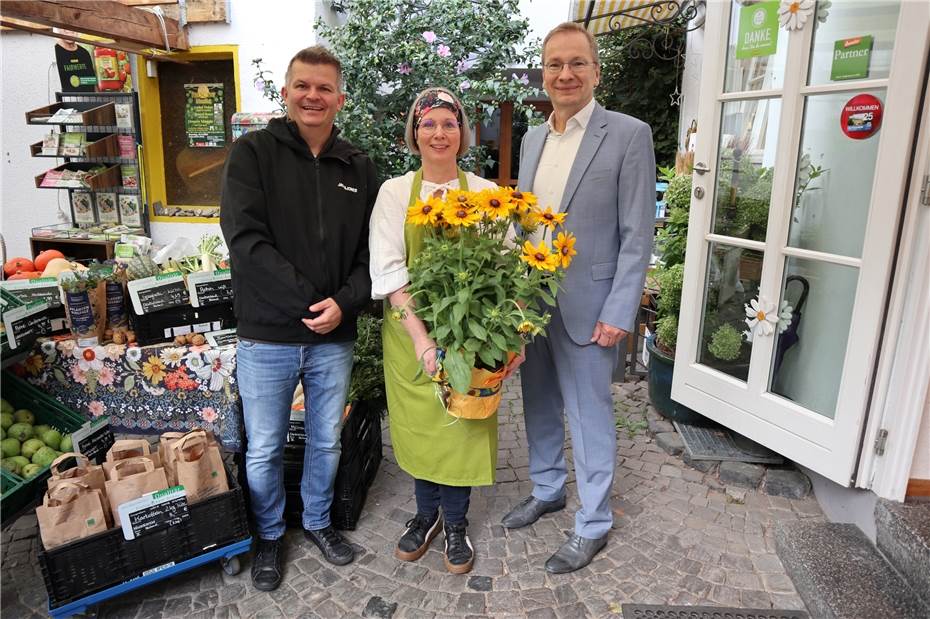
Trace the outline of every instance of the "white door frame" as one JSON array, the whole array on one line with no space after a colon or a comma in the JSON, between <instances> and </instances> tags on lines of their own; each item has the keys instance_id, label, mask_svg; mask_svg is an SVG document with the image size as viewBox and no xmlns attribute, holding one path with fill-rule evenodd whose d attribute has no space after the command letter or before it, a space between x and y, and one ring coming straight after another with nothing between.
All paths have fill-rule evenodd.
<instances>
[{"instance_id":1,"label":"white door frame","mask_svg":"<svg viewBox=\"0 0 930 619\"><path fill-rule=\"evenodd\" d=\"M898 257L885 325L886 329L881 348L869 419L862 448L856 486L872 489L879 497L900 501L904 499L918 439L922 415L930 394L930 289L930 205L921 203L921 198L930 175L930 78L925 86L922 125L917 140L905 214L898 251ZM875 446L880 429L887 431L883 456L877 453ZM922 57L926 58L930 49L928 45Z\"/></svg>"},{"instance_id":2,"label":"white door frame","mask_svg":"<svg viewBox=\"0 0 930 619\"><path fill-rule=\"evenodd\" d=\"M692 196L692 203L672 398L844 486L852 484L881 329L880 321L893 259L900 210L886 205L902 205L921 81L914 79L914 58L925 58L928 36L926 5L905 0L901 5L890 75L887 79L811 86L805 85L814 24L790 34L784 83L781 89L738 94L722 93L730 19L729 3L708 4L702 82L707 90L701 96L695 161L716 166L722 104L728 101L780 96L781 107L775 176L769 219L765 243L710 235L716 171L694 176L694 187L704 190L703 201ZM780 295L785 256L811 257L860 269L837 406L837 422L767 391L769 366L776 338L756 338L753 344L749 377L745 383L696 362L702 318L705 267L711 240L765 252L759 295L776 302ZM872 199L861 258L849 258L787 247L789 219L782 214L793 193L805 94L870 90L886 87L885 120L879 139Z\"/></svg>"}]
</instances>

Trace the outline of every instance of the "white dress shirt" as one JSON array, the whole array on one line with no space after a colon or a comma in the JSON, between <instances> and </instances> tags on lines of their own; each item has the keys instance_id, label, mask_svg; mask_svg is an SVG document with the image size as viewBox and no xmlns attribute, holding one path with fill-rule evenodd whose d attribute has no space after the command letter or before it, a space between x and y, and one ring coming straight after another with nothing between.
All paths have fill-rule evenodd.
<instances>
[{"instance_id":1,"label":"white dress shirt","mask_svg":"<svg viewBox=\"0 0 930 619\"><path fill-rule=\"evenodd\" d=\"M554 127L554 111L548 119L549 131L539 162L531 191L536 195L539 207L544 209L550 206L555 213L559 211L568 178L583 137L595 106L594 98L567 121L563 132L558 132ZM537 244L544 239L549 240L548 229L541 225L531 237L532 241Z\"/></svg>"},{"instance_id":2,"label":"white dress shirt","mask_svg":"<svg viewBox=\"0 0 930 619\"><path fill-rule=\"evenodd\" d=\"M415 172L409 172L405 175L390 179L381 186L371 217L369 238L370 260L370 274L372 282L372 299L382 299L406 285L410 280L408 272L404 230ZM425 200L438 190L442 191L459 188L459 178L455 178L448 182L439 184L423 180L419 199ZM497 187L495 183L469 172L465 173L469 191L476 191Z\"/></svg>"}]
</instances>

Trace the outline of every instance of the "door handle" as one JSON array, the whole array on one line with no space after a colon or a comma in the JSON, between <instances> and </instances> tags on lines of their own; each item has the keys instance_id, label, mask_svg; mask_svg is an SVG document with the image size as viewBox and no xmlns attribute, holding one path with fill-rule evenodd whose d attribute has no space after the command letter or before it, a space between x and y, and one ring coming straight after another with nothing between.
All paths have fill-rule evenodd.
<instances>
[{"instance_id":1,"label":"door handle","mask_svg":"<svg viewBox=\"0 0 930 619\"><path fill-rule=\"evenodd\" d=\"M711 170L702 162L697 162L699 163L694 164L693 168L694 172L703 175Z\"/></svg>"},{"instance_id":2,"label":"door handle","mask_svg":"<svg viewBox=\"0 0 930 619\"><path fill-rule=\"evenodd\" d=\"M694 192L693 193L696 198L701 199L704 197L704 189L699 186L694 188Z\"/></svg>"}]
</instances>

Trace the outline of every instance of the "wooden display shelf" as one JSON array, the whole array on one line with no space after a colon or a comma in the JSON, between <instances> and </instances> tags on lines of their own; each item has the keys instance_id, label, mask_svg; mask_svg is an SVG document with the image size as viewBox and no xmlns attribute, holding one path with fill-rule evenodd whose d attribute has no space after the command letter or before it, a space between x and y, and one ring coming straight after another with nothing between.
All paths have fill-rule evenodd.
<instances>
[{"instance_id":1,"label":"wooden display shelf","mask_svg":"<svg viewBox=\"0 0 930 619\"><path fill-rule=\"evenodd\" d=\"M102 190L122 187L120 165L116 164L108 167L103 171L95 175L87 177L83 180L86 186L78 187L42 187L41 184L47 173L52 170L47 171L35 177L36 188L46 189ZM88 170L100 164L86 162L70 162L52 169L57 171L68 170Z\"/></svg>"},{"instance_id":2,"label":"wooden display shelf","mask_svg":"<svg viewBox=\"0 0 930 619\"><path fill-rule=\"evenodd\" d=\"M39 142L30 145L30 152L33 157L49 157L60 158L64 157L85 158L119 158L119 147L118 136L115 134L109 134L102 138L86 144L84 151L81 155L65 155L63 154L49 155L42 154L42 149L43 143Z\"/></svg>"},{"instance_id":3,"label":"wooden display shelf","mask_svg":"<svg viewBox=\"0 0 930 619\"><path fill-rule=\"evenodd\" d=\"M34 258L43 251L50 249L56 249L60 251L71 260L87 261L95 259L102 261L108 260L114 257L115 240L102 240L42 237L30 236L30 247Z\"/></svg>"},{"instance_id":4,"label":"wooden display shelf","mask_svg":"<svg viewBox=\"0 0 930 619\"><path fill-rule=\"evenodd\" d=\"M26 112L26 124L50 125L52 126L59 125L109 126L116 125L115 106L112 102L105 103L76 101L65 101L56 103ZM47 120L59 110L68 108L78 110L81 118L80 122L48 123Z\"/></svg>"}]
</instances>

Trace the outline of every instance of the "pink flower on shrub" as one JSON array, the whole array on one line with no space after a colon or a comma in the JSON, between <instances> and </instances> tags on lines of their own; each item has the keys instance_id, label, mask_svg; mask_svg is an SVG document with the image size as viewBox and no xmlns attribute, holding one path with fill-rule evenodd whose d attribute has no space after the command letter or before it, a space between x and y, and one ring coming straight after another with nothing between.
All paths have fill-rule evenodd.
<instances>
[{"instance_id":1,"label":"pink flower on shrub","mask_svg":"<svg viewBox=\"0 0 930 619\"><path fill-rule=\"evenodd\" d=\"M451 51L449 47L441 43L437 48L437 54L441 57L447 57L451 55Z\"/></svg>"},{"instance_id":2,"label":"pink flower on shrub","mask_svg":"<svg viewBox=\"0 0 930 619\"><path fill-rule=\"evenodd\" d=\"M459 85L460 90L463 91L468 90L471 86L471 85L470 81L466 80Z\"/></svg>"},{"instance_id":3,"label":"pink flower on shrub","mask_svg":"<svg viewBox=\"0 0 930 619\"><path fill-rule=\"evenodd\" d=\"M412 73L412 68L410 64L405 62L397 65L397 73L404 75L408 75Z\"/></svg>"},{"instance_id":4,"label":"pink flower on shrub","mask_svg":"<svg viewBox=\"0 0 930 619\"><path fill-rule=\"evenodd\" d=\"M434 32L432 31L423 31L422 36L426 42L431 44L436 40L436 36Z\"/></svg>"},{"instance_id":5,"label":"pink flower on shrub","mask_svg":"<svg viewBox=\"0 0 930 619\"><path fill-rule=\"evenodd\" d=\"M218 415L214 407L205 407L200 411L199 415L203 420L209 423L212 423L216 421L218 417Z\"/></svg>"},{"instance_id":6,"label":"pink flower on shrub","mask_svg":"<svg viewBox=\"0 0 930 619\"><path fill-rule=\"evenodd\" d=\"M98 417L104 414L105 410L104 404L100 400L91 401L88 405L88 410L94 417Z\"/></svg>"}]
</instances>

